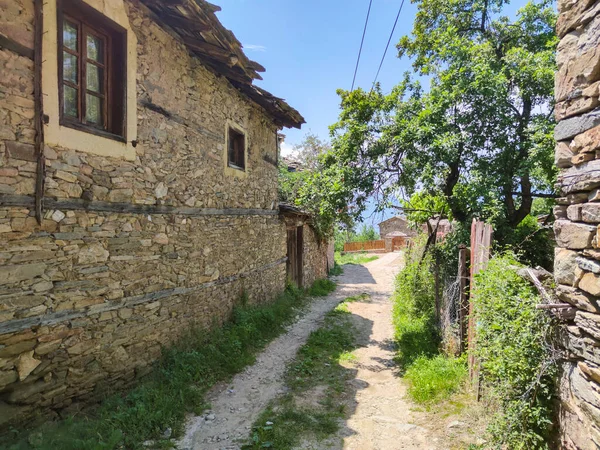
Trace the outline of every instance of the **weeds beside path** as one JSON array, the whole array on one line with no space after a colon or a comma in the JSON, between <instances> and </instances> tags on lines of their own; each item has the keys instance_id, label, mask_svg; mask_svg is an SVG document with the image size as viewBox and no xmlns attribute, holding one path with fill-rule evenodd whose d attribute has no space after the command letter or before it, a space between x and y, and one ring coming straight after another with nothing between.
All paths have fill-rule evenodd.
<instances>
[{"instance_id":1,"label":"weeds beside path","mask_svg":"<svg viewBox=\"0 0 600 450\"><path fill-rule=\"evenodd\" d=\"M49 423L28 433L22 432L15 436L15 441L2 447L13 450L30 449L100 450L144 448L143 442L151 438L157 446L170 446L169 437L182 433L186 411L201 412L205 407L204 395L216 383L227 379L254 361L257 354L266 344L284 331L287 324L293 321L302 305L306 304L307 296L325 296L335 288L335 284L329 280L319 280L305 293L291 286L272 303L256 306L247 306L243 297L239 305L235 307L230 321L210 332L202 329L193 330L177 344L166 350L150 375L127 393L113 393L95 409L60 422Z\"/></svg>"},{"instance_id":2,"label":"weeds beside path","mask_svg":"<svg viewBox=\"0 0 600 450\"><path fill-rule=\"evenodd\" d=\"M305 313L296 317L296 321L288 327L286 332L271 342L257 358L254 364L235 376L230 382L218 384L207 396L206 401L211 406L200 414L188 419L185 434L178 443L178 449L239 449L250 435L252 425L267 406L271 400L285 392L284 374L287 365L295 356L300 347L305 343L311 333L319 328L328 312L333 309L348 296L357 294L356 287L345 282L353 276L345 274L338 278L336 291L311 303Z\"/></svg>"}]
</instances>

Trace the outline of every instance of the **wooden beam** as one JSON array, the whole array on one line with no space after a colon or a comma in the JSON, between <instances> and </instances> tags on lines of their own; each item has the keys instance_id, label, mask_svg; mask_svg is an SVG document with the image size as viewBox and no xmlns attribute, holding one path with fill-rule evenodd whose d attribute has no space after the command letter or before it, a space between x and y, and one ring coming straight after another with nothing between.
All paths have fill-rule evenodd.
<instances>
[{"instance_id":1,"label":"wooden beam","mask_svg":"<svg viewBox=\"0 0 600 450\"><path fill-rule=\"evenodd\" d=\"M34 117L35 135L35 150L37 165L35 191L35 215L39 224L42 223L44 204L44 189L46 172L46 168L44 152L44 120L43 103L42 80L42 68L43 56L42 52L43 28L43 0L34 0L34 47L35 51L34 56L34 101L35 113Z\"/></svg>"},{"instance_id":2,"label":"wooden beam","mask_svg":"<svg viewBox=\"0 0 600 450\"><path fill-rule=\"evenodd\" d=\"M182 215L195 217L208 216L250 216L254 215L263 216L275 216L279 214L279 210L263 209L227 208L203 208L177 207L161 205L148 205L128 203L123 203L96 201L91 201L80 199L59 199L45 198L45 205L48 209L69 210L81 210L99 212L109 212L136 214L146 215L150 214L165 215ZM35 206L35 197L0 194L0 206L13 206L31 208Z\"/></svg>"},{"instance_id":3,"label":"wooden beam","mask_svg":"<svg viewBox=\"0 0 600 450\"><path fill-rule=\"evenodd\" d=\"M0 47L11 51L19 55L27 58L33 60L34 58L34 50L19 43L15 41L4 35L0 34Z\"/></svg>"}]
</instances>

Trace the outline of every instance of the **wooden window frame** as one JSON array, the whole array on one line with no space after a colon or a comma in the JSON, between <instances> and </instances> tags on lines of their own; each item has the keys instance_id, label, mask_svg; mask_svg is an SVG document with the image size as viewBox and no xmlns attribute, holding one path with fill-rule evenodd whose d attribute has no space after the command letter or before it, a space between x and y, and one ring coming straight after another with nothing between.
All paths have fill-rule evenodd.
<instances>
[{"instance_id":1,"label":"wooden window frame","mask_svg":"<svg viewBox=\"0 0 600 450\"><path fill-rule=\"evenodd\" d=\"M126 130L127 68L127 42L125 29L80 0L57 0L57 18L58 42L57 49L58 65L59 125L122 142L127 142ZM103 126L85 122L86 100L86 94L101 98ZM87 63L103 68L103 94L87 90ZM66 115L64 111L64 85L77 90L78 118ZM63 51L77 57L77 85L64 80ZM89 59L87 53L87 36L99 37L103 43L103 61L99 62ZM64 46L63 31L66 22L76 26L78 39L76 52Z\"/></svg>"},{"instance_id":2,"label":"wooden window frame","mask_svg":"<svg viewBox=\"0 0 600 450\"><path fill-rule=\"evenodd\" d=\"M246 141L247 137L245 132L237 128L230 125L228 126L227 147L227 157L228 159L227 164L230 168L242 171L246 171L246 161L247 143ZM238 145L237 155L232 161L231 154L231 148L232 144L235 145L235 142L241 137L242 140L241 145L241 150Z\"/></svg>"}]
</instances>

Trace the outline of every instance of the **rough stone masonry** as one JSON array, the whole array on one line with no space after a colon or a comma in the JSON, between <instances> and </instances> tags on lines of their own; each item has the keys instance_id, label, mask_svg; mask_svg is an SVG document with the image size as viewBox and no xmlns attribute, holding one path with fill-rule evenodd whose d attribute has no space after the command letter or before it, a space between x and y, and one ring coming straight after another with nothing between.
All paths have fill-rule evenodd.
<instances>
[{"instance_id":1,"label":"rough stone masonry","mask_svg":"<svg viewBox=\"0 0 600 450\"><path fill-rule=\"evenodd\" d=\"M107 5L123 8L137 40L137 139L134 160L105 156L70 148L45 146L45 211L40 226L35 219L34 204L37 156L34 150L34 63L30 54L34 46L34 0L0 0L0 231L0 427L39 415L53 414L104 397L110 386L110 392L126 387L148 371L161 352L161 347L172 343L191 326L207 327L226 319L244 291L253 303L270 300L285 288L286 226L277 209L277 126L267 112L233 86L227 78L210 69L139 0L101 0ZM244 123L248 145L246 176L227 176L224 172L226 122ZM312 229L305 225L306 284L326 275L326 245L319 245Z\"/></svg>"},{"instance_id":2,"label":"rough stone masonry","mask_svg":"<svg viewBox=\"0 0 600 450\"><path fill-rule=\"evenodd\" d=\"M600 448L600 308L598 302L600 295L600 45L600 1L582 0L558 0L559 14L557 29L560 40L557 59L558 71L556 78L556 163L560 169L558 188L561 194L555 209L555 231L557 242L555 265L555 276L559 298L577 308L576 317L564 328L563 339L567 352L567 360L563 363L560 387L560 432L561 448L584 450Z\"/></svg>"}]
</instances>

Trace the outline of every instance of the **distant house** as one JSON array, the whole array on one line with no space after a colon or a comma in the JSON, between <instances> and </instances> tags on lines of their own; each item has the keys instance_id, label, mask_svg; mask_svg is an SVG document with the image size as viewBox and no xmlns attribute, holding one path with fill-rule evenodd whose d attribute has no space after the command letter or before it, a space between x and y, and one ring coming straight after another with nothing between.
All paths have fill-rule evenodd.
<instances>
[{"instance_id":1,"label":"distant house","mask_svg":"<svg viewBox=\"0 0 600 450\"><path fill-rule=\"evenodd\" d=\"M407 246L411 240L416 236L417 231L411 228L407 219L402 216L396 216L380 223L379 226L381 239L385 240L386 247L386 251L390 252Z\"/></svg>"},{"instance_id":2,"label":"distant house","mask_svg":"<svg viewBox=\"0 0 600 450\"><path fill-rule=\"evenodd\" d=\"M423 231L429 234L430 228L433 232L437 226L436 239L439 241L444 239L446 235L450 233L453 229L453 225L451 221L447 219L443 219L439 220L439 222L437 218L433 218L428 221L429 227L427 223L423 223L421 226Z\"/></svg>"}]
</instances>

